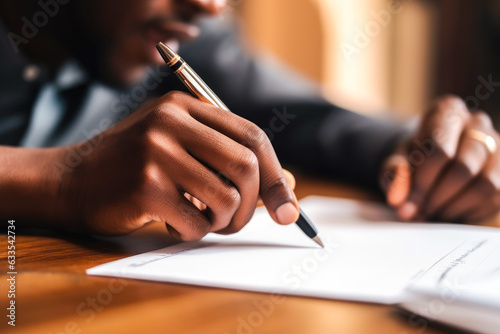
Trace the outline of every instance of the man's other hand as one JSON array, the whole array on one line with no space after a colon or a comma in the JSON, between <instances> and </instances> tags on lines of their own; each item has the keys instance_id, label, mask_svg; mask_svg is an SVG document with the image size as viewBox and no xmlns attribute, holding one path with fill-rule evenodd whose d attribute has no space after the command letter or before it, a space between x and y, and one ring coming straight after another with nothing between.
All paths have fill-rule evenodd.
<instances>
[{"instance_id":1,"label":"man's other hand","mask_svg":"<svg viewBox=\"0 0 500 334\"><path fill-rule=\"evenodd\" d=\"M465 103L459 97L447 96L436 101L424 116L417 132L411 139L402 143L383 165L381 175L382 186L385 190L388 203L396 209L399 216L404 220L436 220L454 222L469 222L482 220L496 213L500 207L500 138L489 117L483 112L469 112Z\"/></svg>"}]
</instances>

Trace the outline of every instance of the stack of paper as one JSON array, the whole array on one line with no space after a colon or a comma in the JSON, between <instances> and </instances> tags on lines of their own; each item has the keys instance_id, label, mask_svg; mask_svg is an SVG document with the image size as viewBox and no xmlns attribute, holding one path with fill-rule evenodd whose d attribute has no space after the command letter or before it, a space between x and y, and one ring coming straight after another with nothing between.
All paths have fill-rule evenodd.
<instances>
[{"instance_id":1,"label":"stack of paper","mask_svg":"<svg viewBox=\"0 0 500 334\"><path fill-rule=\"evenodd\" d=\"M471 304L481 308L483 330L500 327L500 320L488 316L484 309L500 315L500 230L492 228L445 224L425 224L388 222L395 219L386 208L379 204L310 196L301 202L301 207L317 226L325 245L324 249L319 248L294 225L281 226L273 222L264 209L258 209L251 222L240 232L231 236L209 235L201 241L181 244L116 261L87 270L89 275L102 275L274 293L402 305L414 312L436 319L457 325L467 329L478 330L453 320L459 309L467 313ZM448 312L433 309L437 299Z\"/></svg>"}]
</instances>

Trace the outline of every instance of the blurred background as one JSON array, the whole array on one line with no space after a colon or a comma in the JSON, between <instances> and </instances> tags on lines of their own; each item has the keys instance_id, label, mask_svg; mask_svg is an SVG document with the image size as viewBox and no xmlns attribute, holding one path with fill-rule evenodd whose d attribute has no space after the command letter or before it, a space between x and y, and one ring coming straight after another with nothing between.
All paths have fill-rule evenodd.
<instances>
[{"instance_id":1,"label":"blurred background","mask_svg":"<svg viewBox=\"0 0 500 334\"><path fill-rule=\"evenodd\" d=\"M240 16L244 24L243 34L247 41L280 59L304 75L321 84L325 97L341 105L368 114L394 117L404 119L421 113L433 98L439 95L450 93L456 94L464 98L471 109L484 109L491 113L496 125L500 125L500 116L496 112L500 106L500 0L466 0L227 0L231 11ZM298 46L302 54L295 52Z\"/></svg>"}]
</instances>

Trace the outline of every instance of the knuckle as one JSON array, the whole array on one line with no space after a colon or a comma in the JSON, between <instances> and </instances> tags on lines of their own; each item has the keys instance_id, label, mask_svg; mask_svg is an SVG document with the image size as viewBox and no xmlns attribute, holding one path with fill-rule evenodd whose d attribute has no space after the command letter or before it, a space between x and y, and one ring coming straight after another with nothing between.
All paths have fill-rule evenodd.
<instances>
[{"instance_id":1,"label":"knuckle","mask_svg":"<svg viewBox=\"0 0 500 334\"><path fill-rule=\"evenodd\" d=\"M261 150L267 148L270 144L270 142L265 131L256 125L248 121L248 124L244 127L243 131L246 137L251 148L255 150Z\"/></svg>"},{"instance_id":2,"label":"knuckle","mask_svg":"<svg viewBox=\"0 0 500 334\"><path fill-rule=\"evenodd\" d=\"M158 125L162 127L168 126L174 124L179 120L183 110L182 105L178 102L183 98L184 94L183 92L170 92L163 96L159 102L159 103L149 110L145 119L148 125Z\"/></svg>"},{"instance_id":3,"label":"knuckle","mask_svg":"<svg viewBox=\"0 0 500 334\"><path fill-rule=\"evenodd\" d=\"M139 191L139 194L144 195L148 195L156 191L158 185L160 181L161 175L161 171L153 163L147 163L142 166L140 173L138 173L138 177L135 188Z\"/></svg>"},{"instance_id":4,"label":"knuckle","mask_svg":"<svg viewBox=\"0 0 500 334\"><path fill-rule=\"evenodd\" d=\"M147 124L149 125L156 124L164 119L165 119L166 115L170 113L173 109L170 105L159 104L150 110L146 118Z\"/></svg>"},{"instance_id":5,"label":"knuckle","mask_svg":"<svg viewBox=\"0 0 500 334\"><path fill-rule=\"evenodd\" d=\"M286 199L290 201L291 197L287 190L288 184L284 176L280 176L280 177L267 180L263 180L263 188L264 194L267 198Z\"/></svg>"},{"instance_id":6,"label":"knuckle","mask_svg":"<svg viewBox=\"0 0 500 334\"><path fill-rule=\"evenodd\" d=\"M445 95L437 100L433 105L429 112L429 114L433 115L437 114L441 115L446 123L463 123L470 117L470 113L465 102L459 97L454 95Z\"/></svg>"},{"instance_id":7,"label":"knuckle","mask_svg":"<svg viewBox=\"0 0 500 334\"><path fill-rule=\"evenodd\" d=\"M444 96L438 100L437 105L440 109L456 109L458 113L459 112L463 113L464 114L468 114L468 110L466 105L464 101L459 97L455 95L449 94Z\"/></svg>"},{"instance_id":8,"label":"knuckle","mask_svg":"<svg viewBox=\"0 0 500 334\"><path fill-rule=\"evenodd\" d=\"M167 157L168 159L176 161L180 158L181 146L178 139L175 134L168 132L169 126L158 127L154 126L150 126L139 134L139 149L138 156L147 163L157 160L161 156ZM172 121L169 123L173 124Z\"/></svg>"},{"instance_id":9,"label":"knuckle","mask_svg":"<svg viewBox=\"0 0 500 334\"><path fill-rule=\"evenodd\" d=\"M143 133L140 139L140 150L137 156L141 159L144 165L148 165L157 160L159 156L160 152L164 156L171 158L176 156L177 152L177 147L173 141L168 141L169 145L165 145L167 139L160 131L153 129L149 129Z\"/></svg>"},{"instance_id":10,"label":"knuckle","mask_svg":"<svg viewBox=\"0 0 500 334\"><path fill-rule=\"evenodd\" d=\"M259 162L257 156L250 150L244 147L244 151L241 154L239 158L229 163L229 169L230 175L233 175L233 177L249 177L258 173L259 167Z\"/></svg>"},{"instance_id":11,"label":"knuckle","mask_svg":"<svg viewBox=\"0 0 500 334\"><path fill-rule=\"evenodd\" d=\"M486 112L482 111L478 111L473 114L473 118L475 122L479 127L488 129L493 128L493 126L492 121L490 117Z\"/></svg>"},{"instance_id":12,"label":"knuckle","mask_svg":"<svg viewBox=\"0 0 500 334\"><path fill-rule=\"evenodd\" d=\"M148 150L152 147L156 146L157 143L159 138L158 137L158 132L157 132L150 128L151 129L147 129L143 134L141 139L144 147L144 149Z\"/></svg>"},{"instance_id":13,"label":"knuckle","mask_svg":"<svg viewBox=\"0 0 500 334\"><path fill-rule=\"evenodd\" d=\"M238 191L238 190L232 187L228 187L227 189L220 194L218 203L218 207L219 207L225 211L236 211L236 209L240 206L241 202L241 196Z\"/></svg>"},{"instance_id":14,"label":"knuckle","mask_svg":"<svg viewBox=\"0 0 500 334\"><path fill-rule=\"evenodd\" d=\"M177 102L182 99L185 98L185 93L178 91L171 91L162 96L162 102L165 103L173 103Z\"/></svg>"},{"instance_id":15,"label":"knuckle","mask_svg":"<svg viewBox=\"0 0 500 334\"><path fill-rule=\"evenodd\" d=\"M140 133L144 135L150 135L167 124L168 124L167 120L171 121L172 117L169 116L173 111L174 108L160 104L149 110L148 112L142 121L140 127Z\"/></svg>"}]
</instances>

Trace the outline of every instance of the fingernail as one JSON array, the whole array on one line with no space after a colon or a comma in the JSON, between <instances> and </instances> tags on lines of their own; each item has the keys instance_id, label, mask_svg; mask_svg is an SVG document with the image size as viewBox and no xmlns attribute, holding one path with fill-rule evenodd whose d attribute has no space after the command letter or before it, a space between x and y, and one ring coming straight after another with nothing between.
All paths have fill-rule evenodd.
<instances>
[{"instance_id":1,"label":"fingernail","mask_svg":"<svg viewBox=\"0 0 500 334\"><path fill-rule=\"evenodd\" d=\"M406 220L412 219L417 213L418 209L416 204L412 202L405 202L407 203L403 204L401 208L399 209L399 213L400 217Z\"/></svg>"},{"instance_id":2,"label":"fingernail","mask_svg":"<svg viewBox=\"0 0 500 334\"><path fill-rule=\"evenodd\" d=\"M296 208L291 202L287 202L279 207L278 208L275 212L279 223L282 224L290 224L298 220L299 216L299 212Z\"/></svg>"}]
</instances>

